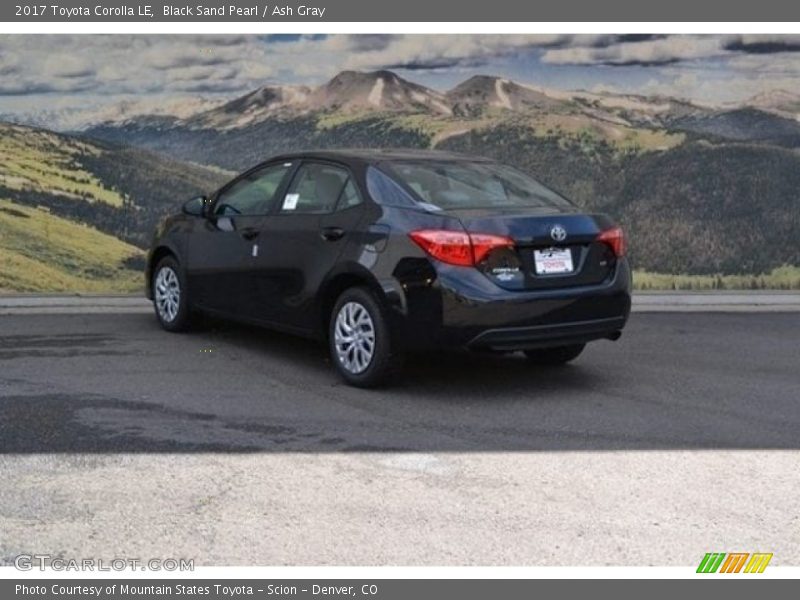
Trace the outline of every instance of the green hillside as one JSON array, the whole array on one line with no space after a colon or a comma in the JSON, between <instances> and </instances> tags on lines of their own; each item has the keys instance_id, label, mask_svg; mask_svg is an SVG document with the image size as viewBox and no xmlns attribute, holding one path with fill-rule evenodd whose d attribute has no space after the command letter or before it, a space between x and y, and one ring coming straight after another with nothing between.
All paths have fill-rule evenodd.
<instances>
[{"instance_id":1,"label":"green hillside","mask_svg":"<svg viewBox=\"0 0 800 600\"><path fill-rule=\"evenodd\" d=\"M142 290L141 270L135 266L142 261L142 250L88 226L78 224L50 214L46 210L23 206L0 198L0 253L2 260L0 271L0 292L133 292Z\"/></svg>"},{"instance_id":2,"label":"green hillside","mask_svg":"<svg viewBox=\"0 0 800 600\"><path fill-rule=\"evenodd\" d=\"M102 150L95 145L49 132L20 126L0 124L0 186L16 191L42 192L68 199L92 203L102 202L114 207L122 207L123 198L118 191L107 187L92 173L86 170L81 161L83 156L101 155Z\"/></svg>"},{"instance_id":3,"label":"green hillside","mask_svg":"<svg viewBox=\"0 0 800 600\"><path fill-rule=\"evenodd\" d=\"M214 190L229 177L224 171L179 162L142 150L105 142L92 141L35 128L0 123L0 292L127 292L141 289L144 252L156 223L165 215L173 212L189 197Z\"/></svg>"},{"instance_id":4,"label":"green hillside","mask_svg":"<svg viewBox=\"0 0 800 600\"><path fill-rule=\"evenodd\" d=\"M32 207L45 206L54 214L75 222L82 223L142 248L148 244L154 227L163 216L175 211L187 198L213 191L228 179L229 174L217 168L188 164L143 150L112 143L59 134L41 129L0 123L0 197Z\"/></svg>"}]
</instances>

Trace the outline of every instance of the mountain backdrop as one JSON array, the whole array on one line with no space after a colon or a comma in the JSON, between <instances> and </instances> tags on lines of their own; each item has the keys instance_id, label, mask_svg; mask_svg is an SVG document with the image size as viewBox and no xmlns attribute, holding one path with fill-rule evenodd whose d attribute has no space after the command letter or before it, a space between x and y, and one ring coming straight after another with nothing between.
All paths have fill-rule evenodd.
<instances>
[{"instance_id":1,"label":"mountain backdrop","mask_svg":"<svg viewBox=\"0 0 800 600\"><path fill-rule=\"evenodd\" d=\"M62 134L20 125L0 125L0 197L24 208L0 205L0 235L12 212L47 211L48 218L62 219L127 245L115 250L118 269L137 269L154 223L193 194L212 191L231 175L276 153L307 148L348 147L403 147L434 148L492 157L525 170L589 210L607 212L627 227L633 264L639 270L680 275L748 275L753 280L782 266L800 267L800 95L782 91L760 95L735 106L709 107L670 97L563 91L541 88L491 76L475 76L444 92L429 89L385 70L370 72L344 71L320 86L266 86L223 103L198 103L196 110L182 110L180 115L122 112L109 120L107 112L81 129ZM34 285L0 280L0 287L23 289ZM796 272L789 285L800 285Z\"/></svg>"}]
</instances>

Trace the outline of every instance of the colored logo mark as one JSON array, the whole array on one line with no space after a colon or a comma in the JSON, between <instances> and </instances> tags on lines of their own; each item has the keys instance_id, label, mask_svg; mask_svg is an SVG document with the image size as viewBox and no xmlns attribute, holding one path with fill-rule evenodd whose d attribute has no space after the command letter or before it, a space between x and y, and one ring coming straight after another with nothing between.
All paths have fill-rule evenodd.
<instances>
[{"instance_id":1,"label":"colored logo mark","mask_svg":"<svg viewBox=\"0 0 800 600\"><path fill-rule=\"evenodd\" d=\"M704 557L701 561L696 571L698 573L763 573L773 556L773 553L706 553Z\"/></svg>"}]
</instances>

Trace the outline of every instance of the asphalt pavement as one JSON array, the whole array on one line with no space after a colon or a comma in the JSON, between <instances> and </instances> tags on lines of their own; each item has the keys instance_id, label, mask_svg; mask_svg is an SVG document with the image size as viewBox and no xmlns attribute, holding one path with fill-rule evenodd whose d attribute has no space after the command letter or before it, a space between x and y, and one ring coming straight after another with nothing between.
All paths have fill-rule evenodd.
<instances>
[{"instance_id":1,"label":"asphalt pavement","mask_svg":"<svg viewBox=\"0 0 800 600\"><path fill-rule=\"evenodd\" d=\"M709 551L773 551L773 564L800 564L800 516L796 507L800 480L800 316L792 312L675 312L634 314L620 341L593 343L573 365L549 369L532 367L520 356L432 354L412 358L396 386L370 391L349 388L339 381L319 345L276 333L215 322L190 335L161 332L150 313L112 309L71 314L6 314L0 317L0 496L0 564L21 553L47 553L69 557L184 557L201 564L558 565L694 565Z\"/></svg>"}]
</instances>

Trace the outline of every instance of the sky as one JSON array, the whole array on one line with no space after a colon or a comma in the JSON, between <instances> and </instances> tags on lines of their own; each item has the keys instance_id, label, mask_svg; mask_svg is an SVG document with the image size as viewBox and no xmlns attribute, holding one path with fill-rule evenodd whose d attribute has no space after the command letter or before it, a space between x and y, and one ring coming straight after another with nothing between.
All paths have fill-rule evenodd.
<instances>
[{"instance_id":1,"label":"sky","mask_svg":"<svg viewBox=\"0 0 800 600\"><path fill-rule=\"evenodd\" d=\"M707 104L733 103L770 90L800 91L800 36L782 35L446 35L236 35L214 36L178 35L0 35L0 116L45 111L79 112L124 102L139 107L152 105L156 112L177 103L188 108L193 101L237 96L267 84L319 84L346 69L363 70L390 69L410 80L444 91L474 74L496 75L547 88L675 96Z\"/></svg>"}]
</instances>

